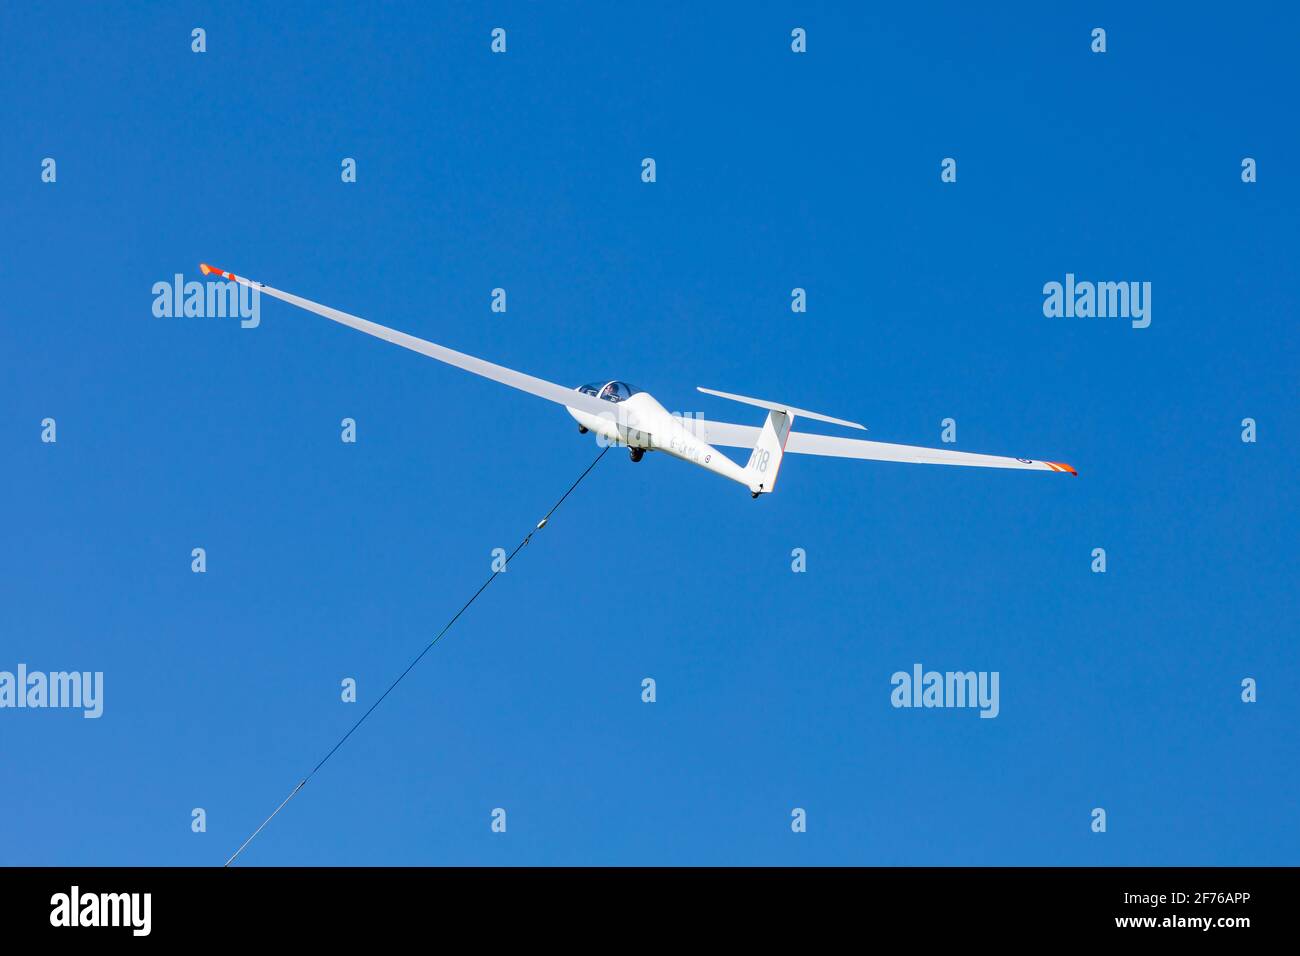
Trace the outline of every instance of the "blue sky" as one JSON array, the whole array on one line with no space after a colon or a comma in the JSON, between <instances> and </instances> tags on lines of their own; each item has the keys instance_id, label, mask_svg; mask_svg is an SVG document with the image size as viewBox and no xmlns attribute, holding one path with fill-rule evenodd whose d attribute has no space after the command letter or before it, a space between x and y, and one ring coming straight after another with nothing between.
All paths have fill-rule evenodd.
<instances>
[{"instance_id":1,"label":"blue sky","mask_svg":"<svg viewBox=\"0 0 1300 956\"><path fill-rule=\"evenodd\" d=\"M557 382L626 377L675 410L758 424L754 410L695 393L695 385L759 395L866 423L877 440L939 445L941 419L956 419L957 449L1068 461L1081 477L802 458L787 459L777 493L755 502L738 486L655 454L635 465L613 451L506 574L248 850L251 864L1278 864L1298 862L1296 503L1292 457L1297 444L1295 13L1282 5L1159 12L1115 4L988 11L967 6L386 4L176 4L0 12L0 182L4 230L0 442L5 450L0 669L104 671L104 717L59 710L0 710L0 864L214 864L223 861L487 576L493 547L511 547L597 452L561 410L267 299L256 330L222 318L154 318L152 285L206 262ZM1000 673L1000 715L890 707L890 675L914 665ZM1042 286L1065 277L1152 282L1152 323L1043 317ZM360 704L339 701L342 678L358 680ZM491 28L507 29L507 54L489 52ZM493 287L508 289L508 313L488 310ZM358 421L357 444L339 441L341 418ZM942 158L958 160L957 183L940 183ZM190 52L191 28L207 29L207 53ZM1241 182L1242 157L1257 159L1259 182ZM1242 678L1258 680L1258 703L1240 701ZM489 831L494 807L508 810L507 834ZM793 287L807 288L808 312L790 312ZM1108 30L1106 54L1088 50L1095 26ZM789 50L795 26L808 30L808 53ZM357 159L357 183L340 182L342 158ZM207 573L190 572L193 547L207 549ZM1092 808L1106 808L1107 833L1090 832ZM57 444L39 440L44 417L57 419ZM807 833L790 831L793 807L807 809ZM57 160L57 183L41 183L42 158ZM1258 421L1258 442L1241 442L1242 418ZM791 573L791 549L806 549L807 573ZM642 678L657 680L658 701L641 703ZM207 833L190 832L194 807L207 810ZM657 183L640 182L645 156L657 160Z\"/></svg>"}]
</instances>

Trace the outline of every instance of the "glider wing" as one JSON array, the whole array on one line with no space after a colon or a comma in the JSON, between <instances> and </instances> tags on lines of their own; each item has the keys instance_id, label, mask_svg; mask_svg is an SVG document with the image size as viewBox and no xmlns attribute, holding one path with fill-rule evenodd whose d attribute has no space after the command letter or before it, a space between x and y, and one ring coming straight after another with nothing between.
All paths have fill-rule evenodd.
<instances>
[{"instance_id":1,"label":"glider wing","mask_svg":"<svg viewBox=\"0 0 1300 956\"><path fill-rule=\"evenodd\" d=\"M958 451L830 436L793 431L789 433L784 451L788 453L868 460L1063 472L1077 475L1077 471L1068 464L1021 458L997 456ZM711 445L752 449L758 441L761 428L692 417L682 417L682 425Z\"/></svg>"},{"instance_id":2,"label":"glider wing","mask_svg":"<svg viewBox=\"0 0 1300 956\"><path fill-rule=\"evenodd\" d=\"M480 359L326 306L201 263L200 269L205 275L214 274L347 326L469 372L559 404L600 415L610 415L611 404L582 392Z\"/></svg>"}]
</instances>

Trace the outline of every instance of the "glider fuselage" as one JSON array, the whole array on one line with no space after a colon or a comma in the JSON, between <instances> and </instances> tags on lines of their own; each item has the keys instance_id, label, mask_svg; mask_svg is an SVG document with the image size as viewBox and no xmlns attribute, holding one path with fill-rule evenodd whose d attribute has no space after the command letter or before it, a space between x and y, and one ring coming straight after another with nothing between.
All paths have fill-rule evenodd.
<instances>
[{"instance_id":1,"label":"glider fuselage","mask_svg":"<svg viewBox=\"0 0 1300 956\"><path fill-rule=\"evenodd\" d=\"M669 412L648 392L628 389L628 394L620 396L614 387L624 383L611 382L594 392L610 404L608 413L595 414L567 406L567 410L580 426L593 433L604 443L621 445L644 451L659 451L745 485L753 494L761 490L753 472L737 463L697 436L676 417ZM583 386L576 390L593 394L591 386Z\"/></svg>"}]
</instances>

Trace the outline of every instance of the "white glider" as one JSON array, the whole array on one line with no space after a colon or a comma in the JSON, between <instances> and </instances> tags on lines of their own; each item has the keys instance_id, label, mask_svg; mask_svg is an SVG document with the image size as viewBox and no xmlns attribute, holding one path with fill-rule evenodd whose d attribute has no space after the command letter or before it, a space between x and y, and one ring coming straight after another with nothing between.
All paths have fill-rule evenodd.
<instances>
[{"instance_id":1,"label":"white glider","mask_svg":"<svg viewBox=\"0 0 1300 956\"><path fill-rule=\"evenodd\" d=\"M640 461L646 451L661 451L743 484L754 498L773 491L784 453L870 460L1078 473L1073 467L1062 463L887 443L791 431L793 421L800 417L865 431L865 426L779 403L699 387L701 392L768 410L762 427L673 416L651 394L619 380L593 383L573 389L473 357L201 263L200 271L230 280L332 320L464 370L562 405L578 423L580 433L593 432L605 441L628 446L632 461ZM745 467L717 451L714 446L753 449Z\"/></svg>"}]
</instances>

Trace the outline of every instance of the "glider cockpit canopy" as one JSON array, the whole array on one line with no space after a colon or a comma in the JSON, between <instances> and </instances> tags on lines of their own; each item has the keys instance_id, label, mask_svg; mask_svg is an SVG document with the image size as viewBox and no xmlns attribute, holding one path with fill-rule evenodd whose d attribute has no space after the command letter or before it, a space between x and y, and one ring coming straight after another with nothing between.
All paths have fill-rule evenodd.
<instances>
[{"instance_id":1,"label":"glider cockpit canopy","mask_svg":"<svg viewBox=\"0 0 1300 956\"><path fill-rule=\"evenodd\" d=\"M614 403L621 402L644 390L625 382L615 380L604 383L596 382L583 385L576 389L580 392Z\"/></svg>"}]
</instances>

